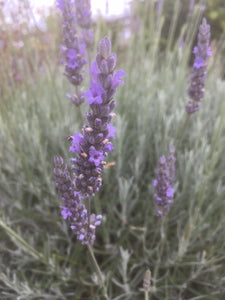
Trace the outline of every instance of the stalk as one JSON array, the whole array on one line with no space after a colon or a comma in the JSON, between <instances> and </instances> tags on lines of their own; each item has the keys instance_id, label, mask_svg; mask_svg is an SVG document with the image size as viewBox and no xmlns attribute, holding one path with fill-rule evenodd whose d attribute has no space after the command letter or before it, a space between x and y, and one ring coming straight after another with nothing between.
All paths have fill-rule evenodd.
<instances>
[{"instance_id":1,"label":"stalk","mask_svg":"<svg viewBox=\"0 0 225 300\"><path fill-rule=\"evenodd\" d=\"M180 128L180 130L179 130L177 135L175 149L177 150L180 145L181 141L186 129L190 118L190 114L186 114L186 117L184 121L182 126Z\"/></svg>"},{"instance_id":2,"label":"stalk","mask_svg":"<svg viewBox=\"0 0 225 300\"><path fill-rule=\"evenodd\" d=\"M87 245L88 250L92 259L95 269L97 273L98 278L102 289L103 290L103 294L106 300L110 300L109 296L108 296L106 287L104 283L104 280L103 275L101 271L97 261L95 257L93 249L91 245Z\"/></svg>"}]
</instances>

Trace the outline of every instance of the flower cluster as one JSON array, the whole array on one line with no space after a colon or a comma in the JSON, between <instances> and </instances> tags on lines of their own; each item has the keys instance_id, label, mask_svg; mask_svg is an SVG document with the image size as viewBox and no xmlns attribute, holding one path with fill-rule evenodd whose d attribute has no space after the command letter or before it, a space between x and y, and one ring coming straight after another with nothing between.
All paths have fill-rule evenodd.
<instances>
[{"instance_id":1,"label":"flower cluster","mask_svg":"<svg viewBox=\"0 0 225 300\"><path fill-rule=\"evenodd\" d=\"M54 169L55 179L57 191L62 198L63 202L63 206L61 206L61 214L64 219L69 219L71 229L76 233L77 239L81 241L82 244L93 244L95 239L95 231L96 227L100 225L102 216L100 215L91 214L89 219L87 211L84 205L81 201L82 199L79 193L75 189L69 172L66 165L61 157L55 157L54 160L55 167Z\"/></svg>"},{"instance_id":2,"label":"flower cluster","mask_svg":"<svg viewBox=\"0 0 225 300\"><path fill-rule=\"evenodd\" d=\"M195 58L192 70L192 74L190 80L190 85L188 93L191 99L186 106L186 113L191 114L199 110L199 102L204 96L204 88L206 80L206 64L207 60L211 55L211 48L209 47L210 35L210 25L208 25L205 18L204 18L199 28L198 38L198 42L196 47L194 47L193 53L195 54Z\"/></svg>"},{"instance_id":3,"label":"flower cluster","mask_svg":"<svg viewBox=\"0 0 225 300\"><path fill-rule=\"evenodd\" d=\"M156 179L155 179L153 184L155 188L156 192L154 196L156 201L156 214L161 217L166 215L173 200L174 194L174 190L173 185L174 187L175 173L175 148L171 146L169 150L169 154L166 158L165 156L160 157L159 162L159 166L156 175Z\"/></svg>"},{"instance_id":4,"label":"flower cluster","mask_svg":"<svg viewBox=\"0 0 225 300\"><path fill-rule=\"evenodd\" d=\"M65 75L71 83L76 87L80 85L83 80L83 66L88 62L84 57L86 53L86 46L82 38L78 35L77 31L76 16L76 10L74 2L71 0L57 0L57 7L61 10L63 19L62 23L63 29L63 44L61 47L61 52L64 56L65 71ZM68 97L75 105L79 106L84 100L81 93L77 93L77 95L73 96L68 95Z\"/></svg>"},{"instance_id":5,"label":"flower cluster","mask_svg":"<svg viewBox=\"0 0 225 300\"><path fill-rule=\"evenodd\" d=\"M99 52L97 53L96 60L92 65L90 71L92 78L89 91L84 94L88 99L91 110L86 116L88 124L83 126L83 133L77 133L73 136L71 136L72 142L70 149L70 151L77 154L77 157L72 159L73 167L75 175L74 183L76 188L84 197L93 196L98 191L102 184L101 174L102 174L105 164L104 160L106 157L108 152L113 150L113 146L109 139L115 136L115 127L112 126L111 121L114 115L112 111L115 107L115 103L112 99L118 85L123 82L120 77L125 75L124 71L121 70L114 73L116 62L116 55L111 53L111 44L109 39L106 37L99 42Z\"/></svg>"},{"instance_id":6,"label":"flower cluster","mask_svg":"<svg viewBox=\"0 0 225 300\"><path fill-rule=\"evenodd\" d=\"M115 128L110 124L113 115L112 111L116 104L112 99L118 85L123 82L120 77L126 75L122 70L114 72L116 64L116 56L111 53L111 44L109 39L106 37L99 42L99 51L96 57L96 61L92 64L91 71L92 78L89 91L84 94L88 99L91 110L87 115L87 119L88 125L83 125L83 134L77 133L71 137L72 142L70 150L78 156L72 159L72 168L74 172L72 180L66 165L61 157L55 157L54 161L55 165L54 173L57 190L62 198L64 204L61 207L61 213L64 219L68 219L72 230L76 233L78 239L83 244L93 244L95 239L95 228L101 224L101 215L90 214L85 207L82 201L90 196L94 196L99 189L102 183L101 175L105 165L104 159L106 158L108 152L113 150L113 146L109 139L115 136Z\"/></svg>"},{"instance_id":7,"label":"flower cluster","mask_svg":"<svg viewBox=\"0 0 225 300\"><path fill-rule=\"evenodd\" d=\"M77 22L80 27L90 29L90 28L92 25L91 17L90 0L75 0L76 10Z\"/></svg>"}]
</instances>

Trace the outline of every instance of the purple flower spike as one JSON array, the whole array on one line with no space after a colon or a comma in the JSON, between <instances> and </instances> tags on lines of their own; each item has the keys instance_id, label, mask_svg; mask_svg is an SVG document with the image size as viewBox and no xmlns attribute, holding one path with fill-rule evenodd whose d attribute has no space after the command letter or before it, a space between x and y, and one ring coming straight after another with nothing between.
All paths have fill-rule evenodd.
<instances>
[{"instance_id":1,"label":"purple flower spike","mask_svg":"<svg viewBox=\"0 0 225 300\"><path fill-rule=\"evenodd\" d=\"M115 136L115 129L111 124L111 119L116 115L111 112L115 107L115 103L112 99L117 87L122 81L120 77L125 75L124 71L119 71L114 74L116 63L116 56L111 54L111 42L106 36L100 43L99 52L96 57L96 62L92 64L91 71L92 78L89 91L85 93L90 107L90 111L86 116L88 124L83 126L83 133L76 133L70 137L71 142L70 151L76 154L76 157L71 159L73 174L72 180L66 165L61 157L55 157L54 162L55 166L54 171L56 188L62 199L63 203L60 207L62 217L70 223L70 228L76 235L81 244L94 244L96 227L101 224L101 215L90 214L85 207L83 201L87 198L94 195L100 188L102 184L102 180L101 176L105 165L105 159L108 153L114 149L110 139ZM76 53L71 47L66 54L68 58L73 59ZM64 8L63 4L64 2L60 2L60 7ZM78 100L68 95L71 100Z\"/></svg>"},{"instance_id":2,"label":"purple flower spike","mask_svg":"<svg viewBox=\"0 0 225 300\"><path fill-rule=\"evenodd\" d=\"M57 0L57 7L61 10L62 14L63 39L63 43L64 43L61 47L61 52L64 56L65 71L65 75L71 83L76 86L80 85L83 80L83 66L88 62L84 58L85 52L86 54L85 47L86 47L81 37L79 37L77 33L76 14L75 5L73 1L69 0Z\"/></svg>"},{"instance_id":3,"label":"purple flower spike","mask_svg":"<svg viewBox=\"0 0 225 300\"><path fill-rule=\"evenodd\" d=\"M88 125L83 125L83 135L78 136L77 134L73 137L73 141L71 147L71 151L77 153L79 156L71 161L74 163L73 168L75 175L74 183L76 188L84 197L93 196L98 191L102 184L101 175L104 169L105 162L104 161L108 153L113 150L113 146L109 139L115 136L115 128L110 124L113 116L112 111L115 107L115 103L112 99L118 85L123 82L120 77L125 75L124 71L119 71L114 74L116 63L116 56L111 54L111 44L109 39L106 36L99 44L99 51L96 57L96 61L92 64L90 72L92 76L90 89L85 94L88 100L91 110L87 115L87 119ZM82 136L82 141L80 140Z\"/></svg>"},{"instance_id":4,"label":"purple flower spike","mask_svg":"<svg viewBox=\"0 0 225 300\"><path fill-rule=\"evenodd\" d=\"M91 29L93 23L91 17L91 7L90 0L75 0L76 12L77 22L79 26L80 26L82 30L81 33L82 39L85 44L87 47L91 47L93 43L93 39L94 35L93 31Z\"/></svg>"},{"instance_id":5,"label":"purple flower spike","mask_svg":"<svg viewBox=\"0 0 225 300\"><path fill-rule=\"evenodd\" d=\"M173 188L175 177L175 159L174 152L175 154L175 149L174 147L170 147L169 153L168 157L162 156L159 160L159 164L158 169L156 174L156 178L153 183L153 185L155 188L156 192L154 196L155 197L156 207L156 214L161 217L166 215L169 209L171 204L173 203L174 193L174 188Z\"/></svg>"},{"instance_id":6,"label":"purple flower spike","mask_svg":"<svg viewBox=\"0 0 225 300\"><path fill-rule=\"evenodd\" d=\"M83 28L88 29L92 26L91 13L91 9L90 0L75 0L76 11L77 21L78 25Z\"/></svg>"},{"instance_id":7,"label":"purple flower spike","mask_svg":"<svg viewBox=\"0 0 225 300\"><path fill-rule=\"evenodd\" d=\"M192 74L190 80L190 85L188 93L191 99L189 101L186 106L186 111L189 115L199 110L199 102L204 96L204 88L206 80L206 66L207 60L211 55L211 49L209 45L210 37L210 25L208 25L205 18L204 18L199 28L198 38L198 42L196 47L194 47L193 53L195 54L195 58L192 70Z\"/></svg>"},{"instance_id":8,"label":"purple flower spike","mask_svg":"<svg viewBox=\"0 0 225 300\"><path fill-rule=\"evenodd\" d=\"M95 239L95 233L96 227L100 225L102 216L93 214L90 217L89 221L87 211L85 207L81 202L82 198L79 192L76 191L68 170L66 165L61 157L55 157L54 160L55 167L54 170L56 186L57 190L61 197L64 205L60 207L61 209L61 214L63 218L68 220L70 224L70 227L76 235L78 240L80 240L82 244L93 244Z\"/></svg>"}]
</instances>

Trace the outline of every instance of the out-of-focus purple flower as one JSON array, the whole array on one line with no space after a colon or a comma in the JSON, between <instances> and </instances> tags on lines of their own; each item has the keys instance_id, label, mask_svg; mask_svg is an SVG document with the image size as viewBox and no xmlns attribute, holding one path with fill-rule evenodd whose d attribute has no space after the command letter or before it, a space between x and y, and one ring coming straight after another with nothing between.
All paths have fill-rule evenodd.
<instances>
[{"instance_id":1,"label":"out-of-focus purple flower","mask_svg":"<svg viewBox=\"0 0 225 300\"><path fill-rule=\"evenodd\" d=\"M82 29L81 34L83 41L87 47L91 47L93 43L94 33L91 29L93 22L92 23L91 12L91 7L90 0L75 0L76 11L77 23Z\"/></svg>"},{"instance_id":2,"label":"out-of-focus purple flower","mask_svg":"<svg viewBox=\"0 0 225 300\"><path fill-rule=\"evenodd\" d=\"M94 196L101 186L102 182L101 175L103 171L105 163L104 161L108 152L113 150L113 146L109 139L115 136L115 129L111 124L111 120L114 115L111 111L115 108L115 103L112 99L118 85L123 82L121 77L125 75L125 71L120 71L114 72L116 64L116 56L111 53L111 44L109 39L106 37L99 42L99 52L97 53L96 60L92 65L90 72L92 76L90 90L85 93L85 95L88 99L91 110L86 116L88 124L83 126L83 134L76 134L72 137L73 141L70 150L78 155L72 160L74 173L75 173L74 183L76 190L80 191L83 197Z\"/></svg>"},{"instance_id":3,"label":"out-of-focus purple flower","mask_svg":"<svg viewBox=\"0 0 225 300\"><path fill-rule=\"evenodd\" d=\"M211 49L209 45L210 39L210 25L208 25L206 19L204 18L199 28L198 38L198 42L196 47L194 47L193 53L195 54L195 58L192 70L192 74L190 80L190 85L188 93L191 99L189 101L186 106L186 111L189 115L195 112L199 109L199 102L204 96L204 88L206 80L206 66L207 60L211 54Z\"/></svg>"},{"instance_id":4,"label":"out-of-focus purple flower","mask_svg":"<svg viewBox=\"0 0 225 300\"><path fill-rule=\"evenodd\" d=\"M185 108L187 113L190 114L191 114L199 110L200 104L201 103L191 100L189 100L188 103L187 103Z\"/></svg>"},{"instance_id":5,"label":"out-of-focus purple flower","mask_svg":"<svg viewBox=\"0 0 225 300\"><path fill-rule=\"evenodd\" d=\"M61 52L64 56L65 72L64 74L73 85L76 86L80 85L83 80L83 67L87 62L84 56L86 52L86 46L81 37L80 38L77 32L76 15L75 3L71 0L57 0L57 7L61 10L63 19L62 23L63 31L63 44L61 47ZM79 102L81 102L81 98Z\"/></svg>"},{"instance_id":6,"label":"out-of-focus purple flower","mask_svg":"<svg viewBox=\"0 0 225 300\"><path fill-rule=\"evenodd\" d=\"M85 101L85 98L83 94L83 91L81 90L82 91L78 91L77 94L73 94L73 95L68 94L66 95L69 100L78 107Z\"/></svg>"},{"instance_id":7,"label":"out-of-focus purple flower","mask_svg":"<svg viewBox=\"0 0 225 300\"><path fill-rule=\"evenodd\" d=\"M90 0L75 0L76 12L77 22L79 26L86 29L90 29L92 25L91 14L91 7Z\"/></svg>"},{"instance_id":8,"label":"out-of-focus purple flower","mask_svg":"<svg viewBox=\"0 0 225 300\"><path fill-rule=\"evenodd\" d=\"M90 29L83 29L81 32L82 41L84 42L87 48L89 48L93 45L94 39L94 31Z\"/></svg>"},{"instance_id":9,"label":"out-of-focus purple flower","mask_svg":"<svg viewBox=\"0 0 225 300\"><path fill-rule=\"evenodd\" d=\"M56 7L60 9L61 10L65 9L64 8L64 0L56 0Z\"/></svg>"},{"instance_id":10,"label":"out-of-focus purple flower","mask_svg":"<svg viewBox=\"0 0 225 300\"><path fill-rule=\"evenodd\" d=\"M100 215L91 214L89 219L87 211L85 207L81 202L82 198L79 192L77 192L72 181L68 170L66 165L61 157L55 157L54 160L55 167L54 170L56 186L57 190L61 197L63 202L63 206L60 206L61 210L61 214L63 218L69 221L71 230L76 234L78 240L80 240L81 244L93 244L95 239L95 233L96 227L100 225L102 216Z\"/></svg>"},{"instance_id":11,"label":"out-of-focus purple flower","mask_svg":"<svg viewBox=\"0 0 225 300\"><path fill-rule=\"evenodd\" d=\"M174 194L174 190L173 185L174 187L175 173L175 148L171 146L169 150L169 154L166 158L165 156L160 157L156 177L153 183L154 186L156 191L155 196L154 194L156 205L156 212L157 216L161 217L166 215L170 207L170 206L173 202Z\"/></svg>"}]
</instances>

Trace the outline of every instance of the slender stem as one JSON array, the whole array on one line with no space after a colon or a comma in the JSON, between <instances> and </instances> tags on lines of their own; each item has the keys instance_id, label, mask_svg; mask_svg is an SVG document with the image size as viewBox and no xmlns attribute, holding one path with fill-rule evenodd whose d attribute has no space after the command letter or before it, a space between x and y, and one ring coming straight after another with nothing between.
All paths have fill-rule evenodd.
<instances>
[{"instance_id":1,"label":"slender stem","mask_svg":"<svg viewBox=\"0 0 225 300\"><path fill-rule=\"evenodd\" d=\"M91 65L91 50L89 47L87 53L88 51L88 67L90 71Z\"/></svg>"},{"instance_id":2,"label":"slender stem","mask_svg":"<svg viewBox=\"0 0 225 300\"><path fill-rule=\"evenodd\" d=\"M83 124L84 118L83 117L81 109L81 108L80 104L77 108L78 108L79 118L80 116L81 127ZM75 90L77 97L79 94L78 86L75 86Z\"/></svg>"},{"instance_id":3,"label":"slender stem","mask_svg":"<svg viewBox=\"0 0 225 300\"><path fill-rule=\"evenodd\" d=\"M158 247L158 257L155 265L156 265L154 270L153 281L154 286L156 285L156 281L158 276L159 270L164 249L167 240L166 237L166 229L165 231L167 224L168 220L167 217L164 217L164 218L160 220L160 231L161 239L160 243Z\"/></svg>"},{"instance_id":4,"label":"slender stem","mask_svg":"<svg viewBox=\"0 0 225 300\"><path fill-rule=\"evenodd\" d=\"M78 107L78 111L81 123L82 126L83 124L83 116L81 111L81 107L79 105Z\"/></svg>"},{"instance_id":5,"label":"slender stem","mask_svg":"<svg viewBox=\"0 0 225 300\"><path fill-rule=\"evenodd\" d=\"M190 114L186 114L186 117L184 121L183 126L181 126L179 131L178 132L176 140L176 144L175 149L178 149L179 146L183 136L188 123L190 118Z\"/></svg>"},{"instance_id":6,"label":"slender stem","mask_svg":"<svg viewBox=\"0 0 225 300\"><path fill-rule=\"evenodd\" d=\"M90 225L90 218L91 206L91 202L89 196L87 199L86 197L85 203L86 201L86 206L88 218L88 225Z\"/></svg>"},{"instance_id":7,"label":"slender stem","mask_svg":"<svg viewBox=\"0 0 225 300\"><path fill-rule=\"evenodd\" d=\"M88 249L90 254L96 270L99 281L101 286L103 290L104 296L106 300L110 300L109 296L108 296L106 288L104 283L104 279L102 273L95 257L93 249L91 245L87 245Z\"/></svg>"},{"instance_id":8,"label":"slender stem","mask_svg":"<svg viewBox=\"0 0 225 300\"><path fill-rule=\"evenodd\" d=\"M149 291L145 291L145 300L149 300Z\"/></svg>"}]
</instances>

